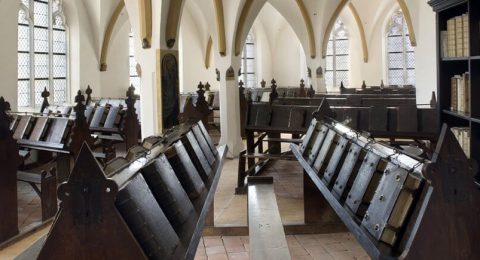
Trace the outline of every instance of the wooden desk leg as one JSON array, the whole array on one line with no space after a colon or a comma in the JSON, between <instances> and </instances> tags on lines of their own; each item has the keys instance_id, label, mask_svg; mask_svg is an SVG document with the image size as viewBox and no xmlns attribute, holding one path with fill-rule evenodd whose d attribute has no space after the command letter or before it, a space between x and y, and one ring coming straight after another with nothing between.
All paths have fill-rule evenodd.
<instances>
[{"instance_id":1,"label":"wooden desk leg","mask_svg":"<svg viewBox=\"0 0 480 260\"><path fill-rule=\"evenodd\" d=\"M309 177L307 173L304 171L303 179L304 189L304 212L305 224L320 224L337 223L341 222L337 215L323 196L314 183Z\"/></svg>"},{"instance_id":2,"label":"wooden desk leg","mask_svg":"<svg viewBox=\"0 0 480 260\"><path fill-rule=\"evenodd\" d=\"M18 151L15 141L9 137L6 139L0 139L0 164L2 168L0 172L0 243L18 234L18 213L17 190L17 178L16 180L18 159L17 161Z\"/></svg>"},{"instance_id":3,"label":"wooden desk leg","mask_svg":"<svg viewBox=\"0 0 480 260\"><path fill-rule=\"evenodd\" d=\"M281 152L281 142L268 142L268 147L270 155L271 154L280 154ZM279 139L281 136L281 134L277 133L270 133L269 132L268 137L274 139Z\"/></svg>"},{"instance_id":4,"label":"wooden desk leg","mask_svg":"<svg viewBox=\"0 0 480 260\"><path fill-rule=\"evenodd\" d=\"M254 132L250 131L246 131L246 136L247 150L247 154L251 154L255 153L255 147ZM250 168L254 166L255 164L255 158L249 158L247 159L248 163L248 168Z\"/></svg>"}]
</instances>

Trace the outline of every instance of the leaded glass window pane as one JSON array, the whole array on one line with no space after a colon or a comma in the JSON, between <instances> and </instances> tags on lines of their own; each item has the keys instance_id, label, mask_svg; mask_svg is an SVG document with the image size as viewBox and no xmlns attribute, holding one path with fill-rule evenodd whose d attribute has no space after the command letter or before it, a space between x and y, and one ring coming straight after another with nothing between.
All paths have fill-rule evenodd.
<instances>
[{"instance_id":1,"label":"leaded glass window pane","mask_svg":"<svg viewBox=\"0 0 480 260\"><path fill-rule=\"evenodd\" d=\"M411 44L408 32L408 27L404 18L403 14L400 10L395 12L391 19L387 32L387 49L388 83L391 85L415 85L415 60L414 49Z\"/></svg>"},{"instance_id":2,"label":"leaded glass window pane","mask_svg":"<svg viewBox=\"0 0 480 260\"><path fill-rule=\"evenodd\" d=\"M244 81L244 86L250 88L254 88L256 85L255 50L255 45L253 37L250 33L247 37L242 54L241 73L241 77L238 79Z\"/></svg>"},{"instance_id":3,"label":"leaded glass window pane","mask_svg":"<svg viewBox=\"0 0 480 260\"><path fill-rule=\"evenodd\" d=\"M43 101L41 94L45 88L51 92L50 103L62 103L67 102L68 92L67 69L67 39L64 25L65 23L60 0L21 0L21 6L19 11L18 24L18 105L21 107L32 107L41 105ZM28 16L29 13L32 14L31 20Z\"/></svg>"},{"instance_id":4,"label":"leaded glass window pane","mask_svg":"<svg viewBox=\"0 0 480 260\"><path fill-rule=\"evenodd\" d=\"M140 93L140 89L141 83L140 77L138 75L136 65L137 67L137 62L135 58L134 42L134 38L132 30L129 35L129 63L130 81L130 85L134 86L135 87L135 91L138 95Z\"/></svg>"},{"instance_id":5,"label":"leaded glass window pane","mask_svg":"<svg viewBox=\"0 0 480 260\"><path fill-rule=\"evenodd\" d=\"M325 77L325 82L328 90L334 90L339 88L342 82L347 87L351 84L349 83L350 71L350 67L349 44L348 33L343 23L339 19L335 24L328 43L327 50L326 62Z\"/></svg>"}]
</instances>

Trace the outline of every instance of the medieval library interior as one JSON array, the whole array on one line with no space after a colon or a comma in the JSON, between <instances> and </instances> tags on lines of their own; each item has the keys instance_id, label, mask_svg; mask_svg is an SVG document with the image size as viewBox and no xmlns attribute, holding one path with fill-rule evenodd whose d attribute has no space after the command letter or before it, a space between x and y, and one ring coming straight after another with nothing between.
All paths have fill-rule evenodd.
<instances>
[{"instance_id":1,"label":"medieval library interior","mask_svg":"<svg viewBox=\"0 0 480 260\"><path fill-rule=\"evenodd\" d=\"M303 259L332 260L402 259L415 260L480 260L480 104L474 101L480 98L480 0L0 0L0 260L299 260Z\"/></svg>"}]
</instances>

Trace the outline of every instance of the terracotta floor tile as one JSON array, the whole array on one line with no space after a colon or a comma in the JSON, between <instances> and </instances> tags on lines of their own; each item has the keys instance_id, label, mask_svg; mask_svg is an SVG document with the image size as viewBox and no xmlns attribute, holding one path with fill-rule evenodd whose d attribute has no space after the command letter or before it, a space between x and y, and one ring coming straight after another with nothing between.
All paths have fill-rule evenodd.
<instances>
[{"instance_id":1,"label":"terracotta floor tile","mask_svg":"<svg viewBox=\"0 0 480 260\"><path fill-rule=\"evenodd\" d=\"M223 242L221 238L222 237L216 236L214 237L205 237L203 238L205 247L207 248L210 247L219 246L223 246Z\"/></svg>"},{"instance_id":2,"label":"terracotta floor tile","mask_svg":"<svg viewBox=\"0 0 480 260\"><path fill-rule=\"evenodd\" d=\"M215 255L222 254L226 254L225 248L222 246L214 246L212 247L206 247L206 255L209 257Z\"/></svg>"},{"instance_id":3,"label":"terracotta floor tile","mask_svg":"<svg viewBox=\"0 0 480 260\"><path fill-rule=\"evenodd\" d=\"M249 254L246 252L240 252L238 253L228 253L228 259L231 260L249 260Z\"/></svg>"}]
</instances>

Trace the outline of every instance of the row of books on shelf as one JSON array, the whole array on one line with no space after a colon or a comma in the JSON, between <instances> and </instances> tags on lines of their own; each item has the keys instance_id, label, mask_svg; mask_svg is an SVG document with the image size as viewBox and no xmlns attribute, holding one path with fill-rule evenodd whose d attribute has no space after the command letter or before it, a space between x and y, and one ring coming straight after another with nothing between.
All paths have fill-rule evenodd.
<instances>
[{"instance_id":1,"label":"row of books on shelf","mask_svg":"<svg viewBox=\"0 0 480 260\"><path fill-rule=\"evenodd\" d=\"M470 73L467 72L462 75L456 75L451 78L451 105L450 109L455 112L470 113Z\"/></svg>"},{"instance_id":2,"label":"row of books on shelf","mask_svg":"<svg viewBox=\"0 0 480 260\"><path fill-rule=\"evenodd\" d=\"M469 157L470 159L470 141L471 135L470 128L466 127L452 127L451 130L458 141L461 147L465 153L468 159Z\"/></svg>"},{"instance_id":3,"label":"row of books on shelf","mask_svg":"<svg viewBox=\"0 0 480 260\"><path fill-rule=\"evenodd\" d=\"M449 19L447 22L447 31L441 31L442 54L442 58L466 57L470 56L470 50L469 17L468 13Z\"/></svg>"}]
</instances>

